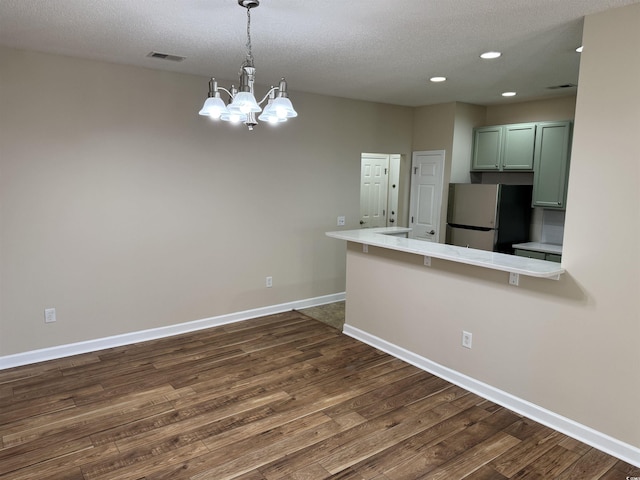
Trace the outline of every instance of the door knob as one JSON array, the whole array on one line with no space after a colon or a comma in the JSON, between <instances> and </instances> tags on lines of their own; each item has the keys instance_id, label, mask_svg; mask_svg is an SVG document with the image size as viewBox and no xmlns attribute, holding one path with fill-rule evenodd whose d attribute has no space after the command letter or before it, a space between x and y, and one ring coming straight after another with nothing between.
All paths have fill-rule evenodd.
<instances>
[{"instance_id":1,"label":"door knob","mask_svg":"<svg viewBox=\"0 0 640 480\"><path fill-rule=\"evenodd\" d=\"M389 220L390 223L394 223L396 221L392 218L390 219Z\"/></svg>"},{"instance_id":2,"label":"door knob","mask_svg":"<svg viewBox=\"0 0 640 480\"><path fill-rule=\"evenodd\" d=\"M360 222L360 226L361 225L365 224L366 222L362 220L360 220L359 224Z\"/></svg>"},{"instance_id":3,"label":"door knob","mask_svg":"<svg viewBox=\"0 0 640 480\"><path fill-rule=\"evenodd\" d=\"M426 234L433 235L435 234L435 230L431 230L430 232L426 232L428 233Z\"/></svg>"}]
</instances>

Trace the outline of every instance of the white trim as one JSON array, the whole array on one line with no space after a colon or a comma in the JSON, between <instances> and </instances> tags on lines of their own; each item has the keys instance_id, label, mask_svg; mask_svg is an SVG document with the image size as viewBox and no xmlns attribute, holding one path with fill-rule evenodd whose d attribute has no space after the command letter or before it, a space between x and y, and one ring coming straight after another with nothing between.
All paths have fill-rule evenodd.
<instances>
[{"instance_id":1,"label":"white trim","mask_svg":"<svg viewBox=\"0 0 640 480\"><path fill-rule=\"evenodd\" d=\"M640 467L640 449L634 446L621 441L520 398L432 361L350 325L345 323L343 333L385 352L393 356L485 398L540 423L633 465Z\"/></svg>"},{"instance_id":2,"label":"white trim","mask_svg":"<svg viewBox=\"0 0 640 480\"><path fill-rule=\"evenodd\" d=\"M345 292L338 293L243 311L167 326L69 344L57 346L0 357L0 370L6 369L28 364L61 358L94 351L176 335L273 314L327 304L345 300Z\"/></svg>"}]
</instances>

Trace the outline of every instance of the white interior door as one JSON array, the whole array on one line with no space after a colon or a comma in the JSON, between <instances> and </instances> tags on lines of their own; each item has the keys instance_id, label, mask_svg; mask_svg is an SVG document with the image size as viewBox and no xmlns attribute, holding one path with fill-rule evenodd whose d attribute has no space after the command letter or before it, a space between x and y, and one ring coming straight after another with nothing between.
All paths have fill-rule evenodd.
<instances>
[{"instance_id":1,"label":"white interior door","mask_svg":"<svg viewBox=\"0 0 640 480\"><path fill-rule=\"evenodd\" d=\"M361 158L360 208L360 224L362 228L383 227L387 226L387 202L389 159L389 155L379 154L372 154L362 153Z\"/></svg>"},{"instance_id":2,"label":"white interior door","mask_svg":"<svg viewBox=\"0 0 640 480\"><path fill-rule=\"evenodd\" d=\"M442 202L443 176L445 153L443 149L436 151L425 151L413 152L412 158L409 226L412 230L408 237L426 241L439 242L440 238L440 214Z\"/></svg>"}]
</instances>

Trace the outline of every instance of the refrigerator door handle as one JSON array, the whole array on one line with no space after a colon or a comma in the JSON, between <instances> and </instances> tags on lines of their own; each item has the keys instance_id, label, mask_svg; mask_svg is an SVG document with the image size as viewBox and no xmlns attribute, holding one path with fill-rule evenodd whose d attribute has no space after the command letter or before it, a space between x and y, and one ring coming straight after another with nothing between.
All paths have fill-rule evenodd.
<instances>
[{"instance_id":1,"label":"refrigerator door handle","mask_svg":"<svg viewBox=\"0 0 640 480\"><path fill-rule=\"evenodd\" d=\"M488 227L484 227L470 226L452 223L448 223L447 225L453 228L457 228L467 230L472 230L486 232L495 230L494 228Z\"/></svg>"}]
</instances>

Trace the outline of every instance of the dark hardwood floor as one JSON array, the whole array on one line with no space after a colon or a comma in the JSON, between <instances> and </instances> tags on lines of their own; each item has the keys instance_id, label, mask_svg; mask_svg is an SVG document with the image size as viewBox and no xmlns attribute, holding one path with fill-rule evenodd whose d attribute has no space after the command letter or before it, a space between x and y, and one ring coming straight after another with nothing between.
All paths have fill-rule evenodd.
<instances>
[{"instance_id":1,"label":"dark hardwood floor","mask_svg":"<svg viewBox=\"0 0 640 480\"><path fill-rule=\"evenodd\" d=\"M628 476L640 476L640 470L350 338L331 327L295 311L174 337L0 371L0 479L130 480L191 479L391 479L581 479L623 480Z\"/></svg>"}]
</instances>

